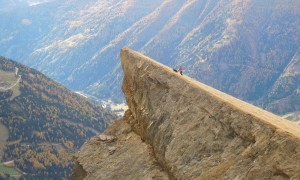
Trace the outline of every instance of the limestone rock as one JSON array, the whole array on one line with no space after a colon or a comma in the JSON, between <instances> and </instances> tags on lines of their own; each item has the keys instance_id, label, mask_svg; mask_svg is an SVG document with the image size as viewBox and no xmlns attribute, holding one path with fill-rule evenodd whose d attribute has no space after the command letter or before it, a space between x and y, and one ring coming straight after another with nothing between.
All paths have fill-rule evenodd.
<instances>
[{"instance_id":1,"label":"limestone rock","mask_svg":"<svg viewBox=\"0 0 300 180\"><path fill-rule=\"evenodd\" d=\"M121 52L121 61L123 69L125 75L122 86L129 108L124 117L131 125L134 131L153 147L155 157L160 164L169 174L174 179L274 179L300 179L300 128L294 124L275 115L198 82L186 76L182 76L165 66L129 49L125 48Z\"/></svg>"},{"instance_id":2,"label":"limestone rock","mask_svg":"<svg viewBox=\"0 0 300 180\"><path fill-rule=\"evenodd\" d=\"M109 154L113 154L116 150L118 148L114 147L108 147Z\"/></svg>"},{"instance_id":3,"label":"limestone rock","mask_svg":"<svg viewBox=\"0 0 300 180\"><path fill-rule=\"evenodd\" d=\"M77 160L87 174L85 179L222 179L243 179L248 180L259 179L300 179L300 127L295 124L247 103L198 82L184 75L180 75L169 68L127 48L121 51L121 61L125 76L122 87L129 107L124 116L123 120L114 122L104 134L107 135L116 136L116 141L112 142L102 141L92 141L84 144L77 156ZM113 154L109 154L108 146L116 148Z\"/></svg>"},{"instance_id":4,"label":"limestone rock","mask_svg":"<svg viewBox=\"0 0 300 180\"><path fill-rule=\"evenodd\" d=\"M114 136L102 134L98 136L99 140L102 141L106 141L111 142L115 140L117 138Z\"/></svg>"},{"instance_id":5,"label":"limestone rock","mask_svg":"<svg viewBox=\"0 0 300 180\"><path fill-rule=\"evenodd\" d=\"M147 145L146 143L142 143L139 136L132 132L130 126L124 120L120 120L113 122L109 129L97 138L90 140L90 142L84 144L75 156L77 163L71 179L78 180L85 179L92 180L99 179L103 180L122 179L126 180L139 179L168 179L168 175L163 171L154 158L151 146ZM114 137L116 136L115 141L107 141L107 137L111 136ZM104 140L99 141L99 138Z\"/></svg>"}]
</instances>

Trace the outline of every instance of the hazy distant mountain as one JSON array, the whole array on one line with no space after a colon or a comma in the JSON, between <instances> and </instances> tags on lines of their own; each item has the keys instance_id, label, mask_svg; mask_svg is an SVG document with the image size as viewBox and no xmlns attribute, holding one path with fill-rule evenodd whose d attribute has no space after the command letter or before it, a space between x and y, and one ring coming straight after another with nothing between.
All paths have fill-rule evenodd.
<instances>
[{"instance_id":1,"label":"hazy distant mountain","mask_svg":"<svg viewBox=\"0 0 300 180\"><path fill-rule=\"evenodd\" d=\"M283 72L273 85L271 90L268 93L266 100L268 102L267 106L266 106L268 110L282 114L284 114L287 112L299 111L300 109L300 49L298 49L298 50L292 58L288 65L285 68ZM300 120L300 118L297 119Z\"/></svg>"},{"instance_id":2,"label":"hazy distant mountain","mask_svg":"<svg viewBox=\"0 0 300 180\"><path fill-rule=\"evenodd\" d=\"M85 141L106 129L109 123L117 117L83 97L69 90L38 72L15 62L0 57L0 122L1 128L0 140L5 139L4 155L1 162L14 160L17 168L26 173L28 178L45 179L60 179L69 177L72 166L72 153L76 151ZM8 138L3 132L3 124L8 133ZM2 156L2 145L0 142L0 153ZM0 174L5 173L1 167Z\"/></svg>"},{"instance_id":3,"label":"hazy distant mountain","mask_svg":"<svg viewBox=\"0 0 300 180\"><path fill-rule=\"evenodd\" d=\"M299 96L299 69L297 65L297 53L300 47L300 0L287 1L273 0L247 0L243 1L231 0L167 0L142 1L128 0L111 0L63 1L53 0L32 6L27 3L18 3L7 9L1 7L0 16L0 54L19 60L28 65L42 71L51 77L76 90L81 90L101 98L113 97L116 101L122 97L120 86L123 76L120 69L119 52L122 47L126 46L143 53L167 65L174 67L183 66L186 74L230 94L264 107L277 113L283 113L299 110L300 101L295 101Z\"/></svg>"}]
</instances>

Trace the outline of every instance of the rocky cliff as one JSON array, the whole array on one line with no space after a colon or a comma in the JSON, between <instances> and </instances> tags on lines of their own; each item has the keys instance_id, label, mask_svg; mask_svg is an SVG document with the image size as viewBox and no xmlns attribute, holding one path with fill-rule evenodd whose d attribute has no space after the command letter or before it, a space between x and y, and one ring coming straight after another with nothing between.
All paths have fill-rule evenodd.
<instances>
[{"instance_id":1,"label":"rocky cliff","mask_svg":"<svg viewBox=\"0 0 300 180\"><path fill-rule=\"evenodd\" d=\"M76 156L78 164L73 177L75 179L116 179L120 178L125 179L300 179L300 128L295 124L247 103L198 82L184 75L182 76L169 68L129 49L121 49L121 61L123 69L125 75L122 88L129 107L122 120L114 122L111 127L102 134L85 143Z\"/></svg>"}]
</instances>

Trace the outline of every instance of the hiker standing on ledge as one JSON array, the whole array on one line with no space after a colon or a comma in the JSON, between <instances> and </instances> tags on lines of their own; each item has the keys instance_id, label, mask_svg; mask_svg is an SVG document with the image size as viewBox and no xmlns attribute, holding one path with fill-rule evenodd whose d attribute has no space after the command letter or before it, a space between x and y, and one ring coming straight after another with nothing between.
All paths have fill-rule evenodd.
<instances>
[{"instance_id":1,"label":"hiker standing on ledge","mask_svg":"<svg viewBox=\"0 0 300 180\"><path fill-rule=\"evenodd\" d=\"M183 74L183 69L181 65L179 68L179 71L182 76Z\"/></svg>"}]
</instances>

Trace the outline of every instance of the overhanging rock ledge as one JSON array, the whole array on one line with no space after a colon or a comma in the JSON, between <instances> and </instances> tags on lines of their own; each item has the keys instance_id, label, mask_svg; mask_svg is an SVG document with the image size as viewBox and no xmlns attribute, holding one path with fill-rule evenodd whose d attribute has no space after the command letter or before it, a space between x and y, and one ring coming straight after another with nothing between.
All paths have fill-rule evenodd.
<instances>
[{"instance_id":1,"label":"overhanging rock ledge","mask_svg":"<svg viewBox=\"0 0 300 180\"><path fill-rule=\"evenodd\" d=\"M118 126L114 123L104 134L116 136L116 142L99 142L97 138L85 144L77 154L77 161L87 173L86 180L101 176L98 174L114 174L115 177L143 179L142 171L147 172L144 178L161 179L287 179L300 179L300 128L295 124L247 103L207 86L188 77L175 73L172 69L130 49L125 48L121 50L121 61L124 73L124 79L122 87L129 107L122 120L115 122L122 124ZM109 155L107 146L116 146L115 154ZM134 169L142 163L149 162L149 166ZM90 163L101 164L101 168L92 168ZM137 152L145 153L143 161ZM89 152L95 152L95 148L98 152L89 156ZM124 127L128 127L126 131L120 130ZM131 159L136 159L135 163Z\"/></svg>"}]
</instances>

